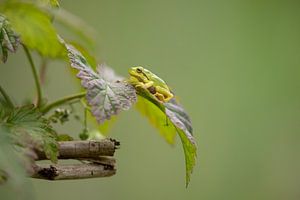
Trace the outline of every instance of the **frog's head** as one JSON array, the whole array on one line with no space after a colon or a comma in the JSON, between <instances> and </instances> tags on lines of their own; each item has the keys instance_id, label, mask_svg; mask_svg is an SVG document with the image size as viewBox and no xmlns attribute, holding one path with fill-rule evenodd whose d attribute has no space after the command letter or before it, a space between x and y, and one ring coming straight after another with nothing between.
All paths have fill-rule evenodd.
<instances>
[{"instance_id":1,"label":"frog's head","mask_svg":"<svg viewBox=\"0 0 300 200\"><path fill-rule=\"evenodd\" d=\"M129 72L130 76L131 76L137 79L138 81L146 83L149 82L151 76L150 75L148 70L143 68L144 67L138 66L137 67L133 67L129 69Z\"/></svg>"}]
</instances>

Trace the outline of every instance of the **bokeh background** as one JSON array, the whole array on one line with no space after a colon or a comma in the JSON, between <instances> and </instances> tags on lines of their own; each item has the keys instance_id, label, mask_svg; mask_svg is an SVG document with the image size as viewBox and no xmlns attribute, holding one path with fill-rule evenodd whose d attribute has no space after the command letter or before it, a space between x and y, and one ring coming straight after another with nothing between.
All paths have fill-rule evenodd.
<instances>
[{"instance_id":1,"label":"bokeh background","mask_svg":"<svg viewBox=\"0 0 300 200\"><path fill-rule=\"evenodd\" d=\"M116 153L118 173L110 178L73 181L50 182L29 179L37 200L84 199L166 199L245 200L249 199L296 200L300 199L300 35L300 1L218 1L140 0L88 0L84 1L62 0L61 6L82 18L97 31L96 53L100 63L104 61L122 75L126 76L128 68L135 65L143 65L161 76L173 89L192 118L194 129L194 134L198 144L198 159L189 187L185 189L185 171L183 151L179 139L174 147L167 144L150 124L133 109L127 112L123 112L112 131L111 136L121 141L121 149ZM0 66L0 82L11 94L17 102L34 94L34 86L25 56L21 49L15 56L11 54L7 65ZM47 97L51 100L78 91L78 86L70 74L66 64L60 61L50 62L47 80L44 89ZM70 122L64 128L58 127L63 132L72 133L75 137L81 129L81 125L75 122ZM35 62L40 62L36 56Z\"/></svg>"}]
</instances>

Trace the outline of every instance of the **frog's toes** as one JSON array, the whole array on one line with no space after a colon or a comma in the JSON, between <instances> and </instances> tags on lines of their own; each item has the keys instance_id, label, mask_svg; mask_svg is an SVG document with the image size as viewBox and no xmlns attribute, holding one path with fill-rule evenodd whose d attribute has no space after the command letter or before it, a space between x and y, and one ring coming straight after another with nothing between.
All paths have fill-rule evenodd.
<instances>
[{"instance_id":1,"label":"frog's toes","mask_svg":"<svg viewBox=\"0 0 300 200\"><path fill-rule=\"evenodd\" d=\"M164 95L160 94L161 93L157 93L153 95L159 100L163 102L165 102L165 100L163 99L165 99Z\"/></svg>"}]
</instances>

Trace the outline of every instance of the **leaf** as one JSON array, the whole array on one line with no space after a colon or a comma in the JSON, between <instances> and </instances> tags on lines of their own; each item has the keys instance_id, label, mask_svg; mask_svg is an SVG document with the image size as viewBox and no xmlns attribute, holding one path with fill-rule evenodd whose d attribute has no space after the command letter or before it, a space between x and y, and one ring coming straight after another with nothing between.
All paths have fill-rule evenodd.
<instances>
[{"instance_id":1,"label":"leaf","mask_svg":"<svg viewBox=\"0 0 300 200\"><path fill-rule=\"evenodd\" d=\"M184 151L185 156L186 172L186 186L187 188L189 181L190 183L190 176L196 163L197 151L197 147L196 142L192 134L193 130L192 129L192 125L189 117L185 111L175 100L176 99L173 99L167 103L164 103L165 107L165 112L169 119L171 120L179 135L180 136Z\"/></svg>"},{"instance_id":2,"label":"leaf","mask_svg":"<svg viewBox=\"0 0 300 200\"><path fill-rule=\"evenodd\" d=\"M6 123L10 130L10 132L16 136L16 138L21 138L28 135L35 144L35 148L43 149L47 157L53 162L57 162L58 150L58 145L56 140L56 136L54 131L50 125L48 120L44 119L38 111L32 104L28 106L20 107L12 111L6 120L5 124Z\"/></svg>"},{"instance_id":3,"label":"leaf","mask_svg":"<svg viewBox=\"0 0 300 200\"><path fill-rule=\"evenodd\" d=\"M117 116L111 116L111 119L104 122L99 126L98 122L97 121L93 115L89 112L88 111L87 116L88 122L96 129L97 129L104 135L108 135L110 132L113 126L117 120ZM86 58L87 62L90 66L91 64L91 68L96 70L97 69L97 65L95 57L81 45L77 43L72 41L73 42L68 42L69 45L71 45L81 53L84 58ZM73 68L70 68L70 70L71 74L75 76L77 73L77 69ZM110 73L113 73L109 70L103 72L107 74L102 74L102 76L107 77L105 76L110 76ZM76 78L76 83L78 80L78 82L81 87L81 80ZM124 79L121 77L115 76L119 78L120 79ZM109 69L108 67L105 68ZM84 90L84 88L81 89Z\"/></svg>"},{"instance_id":4,"label":"leaf","mask_svg":"<svg viewBox=\"0 0 300 200\"><path fill-rule=\"evenodd\" d=\"M19 38L17 34L12 30L10 25L6 18L4 16L0 15L0 58L3 63L4 63L7 61L8 51L15 53L18 47L19 43Z\"/></svg>"},{"instance_id":5,"label":"leaf","mask_svg":"<svg viewBox=\"0 0 300 200\"><path fill-rule=\"evenodd\" d=\"M53 57L59 57L63 56L64 52L63 46L61 44L58 40L55 28L53 26L50 19L50 16L37 7L33 4L25 3L17 2L19 3L5 3L0 9L10 22L12 27L20 36L21 41L28 47L37 51L44 56Z\"/></svg>"},{"instance_id":6,"label":"leaf","mask_svg":"<svg viewBox=\"0 0 300 200\"><path fill-rule=\"evenodd\" d=\"M98 68L97 73L92 69L90 65L80 52L71 45L65 44L68 51L68 56L70 60L71 66L79 71L77 77L81 79L81 84L87 91L86 99L88 103L91 107L91 111L97 120L100 125L105 121L110 119L112 115L117 115L122 110L128 110L136 100L136 93L133 86L119 80L119 77L114 74L112 70L105 66L101 64Z\"/></svg>"},{"instance_id":7,"label":"leaf","mask_svg":"<svg viewBox=\"0 0 300 200\"><path fill-rule=\"evenodd\" d=\"M59 153L58 152L58 144L54 136L50 134L46 135L44 135L42 139L43 141L43 149L47 158L51 160L53 163L57 163L58 159L58 157L57 159Z\"/></svg>"},{"instance_id":8,"label":"leaf","mask_svg":"<svg viewBox=\"0 0 300 200\"><path fill-rule=\"evenodd\" d=\"M1 94L0 97L0 123L6 118L13 109L9 103L7 102L5 98L2 98Z\"/></svg>"},{"instance_id":9,"label":"leaf","mask_svg":"<svg viewBox=\"0 0 300 200\"><path fill-rule=\"evenodd\" d=\"M22 158L19 152L15 151L11 138L9 137L10 133L8 129L4 125L0 123L0 189L1 199L34 199L32 194L33 190L30 183L26 177L26 173L20 159Z\"/></svg>"},{"instance_id":10,"label":"leaf","mask_svg":"<svg viewBox=\"0 0 300 200\"><path fill-rule=\"evenodd\" d=\"M94 48L95 46L96 32L94 28L88 25L81 19L75 15L62 8L58 9L52 9L48 11L51 13L54 17L55 15L55 22L58 27L63 29L64 30L72 36L74 35L76 38L77 42L79 38L86 46L87 44L89 48Z\"/></svg>"},{"instance_id":11,"label":"leaf","mask_svg":"<svg viewBox=\"0 0 300 200\"><path fill-rule=\"evenodd\" d=\"M99 132L103 134L105 136L107 136L111 131L113 127L118 119L118 117L116 116L111 116L111 119L106 121L98 127Z\"/></svg>"},{"instance_id":12,"label":"leaf","mask_svg":"<svg viewBox=\"0 0 300 200\"><path fill-rule=\"evenodd\" d=\"M154 127L158 129L160 133L166 141L170 144L174 144L175 140L176 133L176 129L172 126L171 125L170 121L162 110L150 101L144 98L145 97L138 96L138 100L136 104L136 108L146 117L147 117L149 121Z\"/></svg>"},{"instance_id":13,"label":"leaf","mask_svg":"<svg viewBox=\"0 0 300 200\"><path fill-rule=\"evenodd\" d=\"M103 79L92 80L90 79L83 83L83 85L87 90L87 95L86 97L88 102L91 107L91 111L101 125L105 120L110 119L112 115L117 115L122 110L128 110L131 106L136 100L136 95L135 91L131 85L125 84L121 82L108 82Z\"/></svg>"},{"instance_id":14,"label":"leaf","mask_svg":"<svg viewBox=\"0 0 300 200\"><path fill-rule=\"evenodd\" d=\"M146 116L149 120L160 132L167 142L173 144L176 131L181 139L183 147L185 157L186 173L186 186L188 186L190 179L191 174L196 163L197 152L197 148L196 143L192 134L192 125L190 119L188 115L182 107L178 104L174 98L167 103L162 103L156 100L153 96L149 91L142 88L136 88L138 96L137 108L142 114Z\"/></svg>"},{"instance_id":15,"label":"leaf","mask_svg":"<svg viewBox=\"0 0 300 200\"><path fill-rule=\"evenodd\" d=\"M97 67L97 63L95 57L82 45L77 42L73 41L67 43L71 45L79 51L91 66L94 69L98 68Z\"/></svg>"}]
</instances>

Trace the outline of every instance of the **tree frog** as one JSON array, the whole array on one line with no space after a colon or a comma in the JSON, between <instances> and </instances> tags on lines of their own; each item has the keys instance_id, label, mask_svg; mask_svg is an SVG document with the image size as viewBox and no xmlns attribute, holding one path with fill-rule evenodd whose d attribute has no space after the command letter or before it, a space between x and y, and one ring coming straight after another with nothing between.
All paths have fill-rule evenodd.
<instances>
[{"instance_id":1,"label":"tree frog","mask_svg":"<svg viewBox=\"0 0 300 200\"><path fill-rule=\"evenodd\" d=\"M171 93L169 88L165 82L160 78L156 75L150 71L140 66L136 66L138 67L134 67L130 68L129 72L130 76L130 81L136 88L139 87L146 89L152 94L160 101L163 102L167 102L171 99L173 98L173 94Z\"/></svg>"}]
</instances>

